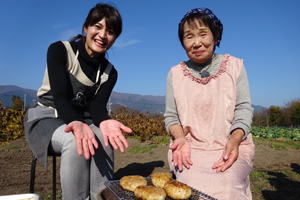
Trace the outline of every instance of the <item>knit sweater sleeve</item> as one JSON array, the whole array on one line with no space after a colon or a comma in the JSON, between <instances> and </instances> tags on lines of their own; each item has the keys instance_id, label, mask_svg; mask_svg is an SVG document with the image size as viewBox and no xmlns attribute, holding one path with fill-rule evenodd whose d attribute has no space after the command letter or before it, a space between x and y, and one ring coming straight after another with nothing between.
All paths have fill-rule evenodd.
<instances>
[{"instance_id":1,"label":"knit sweater sleeve","mask_svg":"<svg viewBox=\"0 0 300 200\"><path fill-rule=\"evenodd\" d=\"M70 84L69 75L66 70L67 58L67 54L66 49L62 42L59 41L54 43L49 46L47 53L47 66L48 72L51 91L54 99L54 104L60 118L67 124L73 121L80 121L84 122L84 120L76 111L70 103L70 101L68 98L68 92L70 92L71 85Z\"/></svg>"},{"instance_id":2,"label":"knit sweater sleeve","mask_svg":"<svg viewBox=\"0 0 300 200\"><path fill-rule=\"evenodd\" d=\"M234 114L234 119L230 129L229 138L231 135L232 131L238 128L239 128L243 129L245 134L243 140L247 137L251 130L251 126L253 114L253 109L251 106L251 101L249 85L247 74L244 65L243 66L237 81L236 90L237 88L236 104Z\"/></svg>"},{"instance_id":3,"label":"knit sweater sleeve","mask_svg":"<svg viewBox=\"0 0 300 200\"><path fill-rule=\"evenodd\" d=\"M178 115L175 101L174 94L172 78L172 74L171 71L170 71L167 76L166 87L165 106L164 121L166 129L166 130L170 135L169 130L170 126L176 124L181 125Z\"/></svg>"}]
</instances>

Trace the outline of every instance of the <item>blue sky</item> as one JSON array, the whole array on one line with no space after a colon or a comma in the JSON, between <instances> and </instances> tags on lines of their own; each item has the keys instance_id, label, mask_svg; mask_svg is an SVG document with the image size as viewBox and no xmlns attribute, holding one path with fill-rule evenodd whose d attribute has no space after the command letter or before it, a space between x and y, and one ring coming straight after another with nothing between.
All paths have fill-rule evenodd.
<instances>
[{"instance_id":1,"label":"blue sky","mask_svg":"<svg viewBox=\"0 0 300 200\"><path fill-rule=\"evenodd\" d=\"M177 34L178 23L188 10L198 7L209 7L224 24L223 38L220 47L216 49L216 53L223 54L228 53L233 56L244 59L250 86L252 104L267 107L272 105L283 106L292 100L300 98L300 14L298 10L300 6L300 0L273 1L269 0L254 0L250 1L242 0L187 0L117 0L107 1L85 0L51 0L46 1L30 0L23 1L10 0L1 2L0 13L0 24L2 28L0 35L0 85L15 85L25 88L37 90L41 86L46 64L46 54L48 46L52 43L59 40L67 40L71 37L81 33L82 25L90 9L97 3L114 3L118 9L123 19L123 32L108 53L108 58L119 72L119 78L114 89L115 92L161 96L165 95L165 87L166 77L171 67L188 59L184 50L181 46Z\"/></svg>"}]
</instances>

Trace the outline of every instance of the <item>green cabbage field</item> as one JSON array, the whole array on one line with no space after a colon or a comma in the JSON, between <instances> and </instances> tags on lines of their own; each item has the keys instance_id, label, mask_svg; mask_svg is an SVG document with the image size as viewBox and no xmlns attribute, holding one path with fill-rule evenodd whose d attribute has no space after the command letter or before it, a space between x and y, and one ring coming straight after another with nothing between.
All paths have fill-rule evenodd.
<instances>
[{"instance_id":1,"label":"green cabbage field","mask_svg":"<svg viewBox=\"0 0 300 200\"><path fill-rule=\"evenodd\" d=\"M290 139L294 141L300 141L300 129L298 128L289 128L271 127L256 127L252 126L251 131L252 135L258 137L269 139Z\"/></svg>"}]
</instances>

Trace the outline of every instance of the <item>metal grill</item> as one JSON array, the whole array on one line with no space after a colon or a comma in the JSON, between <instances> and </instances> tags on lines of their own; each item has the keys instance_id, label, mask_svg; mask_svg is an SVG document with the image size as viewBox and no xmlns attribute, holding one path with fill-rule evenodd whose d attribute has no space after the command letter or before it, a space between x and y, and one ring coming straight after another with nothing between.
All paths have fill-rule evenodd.
<instances>
[{"instance_id":1,"label":"metal grill","mask_svg":"<svg viewBox=\"0 0 300 200\"><path fill-rule=\"evenodd\" d=\"M134 194L134 192L124 190L120 184L120 180L116 180L112 181L106 181L105 184L108 189L120 200L137 200L137 199ZM192 194L188 200L218 200L212 197L193 188L191 188L192 190ZM145 177L147 181L147 185L153 185L151 181L151 177ZM173 199L167 196L165 200L171 200Z\"/></svg>"}]
</instances>

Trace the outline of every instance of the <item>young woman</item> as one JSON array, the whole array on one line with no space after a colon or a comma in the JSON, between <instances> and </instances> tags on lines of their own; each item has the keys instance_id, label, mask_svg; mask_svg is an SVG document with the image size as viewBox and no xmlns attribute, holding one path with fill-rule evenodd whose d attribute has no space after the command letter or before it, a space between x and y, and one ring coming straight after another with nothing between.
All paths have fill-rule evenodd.
<instances>
[{"instance_id":1,"label":"young woman","mask_svg":"<svg viewBox=\"0 0 300 200\"><path fill-rule=\"evenodd\" d=\"M47 153L61 154L61 183L63 199L96 199L96 194L105 187L103 182L113 179L114 159L114 149L124 152L124 146L128 149L128 144L121 131L131 132L131 129L112 119L108 115L106 105L112 90L117 80L117 72L113 65L105 58L105 53L113 44L122 31L122 19L117 9L107 4L97 4L89 13L83 26L82 35L78 35L70 41L58 41L49 46L47 54L47 67L44 76L43 84L38 91L38 104L28 110L25 120L25 134L30 147L41 163L47 168Z\"/></svg>"},{"instance_id":2,"label":"young woman","mask_svg":"<svg viewBox=\"0 0 300 200\"><path fill-rule=\"evenodd\" d=\"M252 111L248 80L243 61L228 54L223 55L215 54L215 47L219 45L222 38L223 26L219 19L208 8L197 8L189 11L180 22L178 32L181 43L185 50L189 60L171 68L167 78L165 122L166 128L172 137L168 157L171 170L175 174L176 179L220 200L227 199L233 200L252 199L249 175L252 169L255 150L251 135Z\"/></svg>"}]
</instances>

